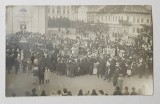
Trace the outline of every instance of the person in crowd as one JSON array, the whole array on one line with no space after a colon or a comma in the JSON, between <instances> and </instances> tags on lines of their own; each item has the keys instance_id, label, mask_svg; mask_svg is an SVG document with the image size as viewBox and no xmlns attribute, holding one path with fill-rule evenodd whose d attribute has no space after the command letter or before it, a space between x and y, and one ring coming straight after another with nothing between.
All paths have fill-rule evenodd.
<instances>
[{"instance_id":1,"label":"person in crowd","mask_svg":"<svg viewBox=\"0 0 160 104\"><path fill-rule=\"evenodd\" d=\"M35 58L34 53L32 53L31 60L32 65L34 65L34 60Z\"/></svg>"},{"instance_id":2,"label":"person in crowd","mask_svg":"<svg viewBox=\"0 0 160 104\"><path fill-rule=\"evenodd\" d=\"M82 89L80 89L77 95L78 96L83 96L83 92Z\"/></svg>"},{"instance_id":3,"label":"person in crowd","mask_svg":"<svg viewBox=\"0 0 160 104\"><path fill-rule=\"evenodd\" d=\"M62 96L62 94L61 90L58 90L57 93L58 96Z\"/></svg>"},{"instance_id":4,"label":"person in crowd","mask_svg":"<svg viewBox=\"0 0 160 104\"><path fill-rule=\"evenodd\" d=\"M28 60L27 63L28 74L30 75L32 71L32 65L31 60Z\"/></svg>"},{"instance_id":5,"label":"person in crowd","mask_svg":"<svg viewBox=\"0 0 160 104\"><path fill-rule=\"evenodd\" d=\"M62 60L61 67L61 75L65 75L66 71L65 73L66 69L66 65L64 60Z\"/></svg>"},{"instance_id":6,"label":"person in crowd","mask_svg":"<svg viewBox=\"0 0 160 104\"><path fill-rule=\"evenodd\" d=\"M88 74L89 74L89 72L90 66L88 65L90 65L88 61L88 57L85 57L84 60L83 67L83 71L84 69L83 75Z\"/></svg>"},{"instance_id":7,"label":"person in crowd","mask_svg":"<svg viewBox=\"0 0 160 104\"><path fill-rule=\"evenodd\" d=\"M41 94L41 96L46 96L46 94L44 90L43 90Z\"/></svg>"},{"instance_id":8,"label":"person in crowd","mask_svg":"<svg viewBox=\"0 0 160 104\"><path fill-rule=\"evenodd\" d=\"M95 90L96 89L93 89L91 95L92 96L96 96L97 94Z\"/></svg>"},{"instance_id":9,"label":"person in crowd","mask_svg":"<svg viewBox=\"0 0 160 104\"><path fill-rule=\"evenodd\" d=\"M117 82L119 74L119 69L118 68L114 71L113 76L113 86L116 86L117 84Z\"/></svg>"},{"instance_id":10,"label":"person in crowd","mask_svg":"<svg viewBox=\"0 0 160 104\"><path fill-rule=\"evenodd\" d=\"M108 79L109 77L110 69L109 65L110 66L109 60L108 62L107 60L106 65L105 73L104 78L105 76L104 80Z\"/></svg>"},{"instance_id":11,"label":"person in crowd","mask_svg":"<svg viewBox=\"0 0 160 104\"><path fill-rule=\"evenodd\" d=\"M21 50L20 53L20 57L22 63L24 60L24 50Z\"/></svg>"},{"instance_id":12,"label":"person in crowd","mask_svg":"<svg viewBox=\"0 0 160 104\"><path fill-rule=\"evenodd\" d=\"M67 96L68 94L68 92L66 88L65 89L64 87L62 96Z\"/></svg>"},{"instance_id":13,"label":"person in crowd","mask_svg":"<svg viewBox=\"0 0 160 104\"><path fill-rule=\"evenodd\" d=\"M19 66L20 71L22 69L22 65L21 54L19 53L19 49L17 49L18 54L16 59L18 60Z\"/></svg>"},{"instance_id":14,"label":"person in crowd","mask_svg":"<svg viewBox=\"0 0 160 104\"><path fill-rule=\"evenodd\" d=\"M106 65L105 61L106 60L102 59L101 64L101 76L103 77L105 75Z\"/></svg>"},{"instance_id":15,"label":"person in crowd","mask_svg":"<svg viewBox=\"0 0 160 104\"><path fill-rule=\"evenodd\" d=\"M61 70L62 66L60 65L62 65L61 60L59 57L57 60L56 71L57 69L57 75L61 75Z\"/></svg>"},{"instance_id":16,"label":"person in crowd","mask_svg":"<svg viewBox=\"0 0 160 104\"><path fill-rule=\"evenodd\" d=\"M108 93L106 91L104 95L108 96Z\"/></svg>"},{"instance_id":17,"label":"person in crowd","mask_svg":"<svg viewBox=\"0 0 160 104\"><path fill-rule=\"evenodd\" d=\"M57 93L55 90L51 90L50 92L50 96L54 96L58 94Z\"/></svg>"},{"instance_id":18,"label":"person in crowd","mask_svg":"<svg viewBox=\"0 0 160 104\"><path fill-rule=\"evenodd\" d=\"M50 58L48 54L46 54L44 61L45 64L44 65L49 68L51 62Z\"/></svg>"},{"instance_id":19,"label":"person in crowd","mask_svg":"<svg viewBox=\"0 0 160 104\"><path fill-rule=\"evenodd\" d=\"M100 61L97 67L97 73L99 79L100 75L102 79L102 62Z\"/></svg>"},{"instance_id":20,"label":"person in crowd","mask_svg":"<svg viewBox=\"0 0 160 104\"><path fill-rule=\"evenodd\" d=\"M22 62L23 73L26 73L27 67L27 61L24 57L24 60Z\"/></svg>"},{"instance_id":21,"label":"person in crowd","mask_svg":"<svg viewBox=\"0 0 160 104\"><path fill-rule=\"evenodd\" d=\"M15 59L14 64L15 70L15 74L18 74L19 67L19 63L17 59Z\"/></svg>"},{"instance_id":22,"label":"person in crowd","mask_svg":"<svg viewBox=\"0 0 160 104\"><path fill-rule=\"evenodd\" d=\"M36 65L33 69L33 84L36 84L38 79L38 67Z\"/></svg>"},{"instance_id":23,"label":"person in crowd","mask_svg":"<svg viewBox=\"0 0 160 104\"><path fill-rule=\"evenodd\" d=\"M127 64L127 76L130 77L132 73L131 67L130 63L128 66Z\"/></svg>"},{"instance_id":24,"label":"person in crowd","mask_svg":"<svg viewBox=\"0 0 160 104\"><path fill-rule=\"evenodd\" d=\"M131 69L132 73L131 73L133 76L137 74L137 69L138 69L135 61L133 61L131 65Z\"/></svg>"},{"instance_id":25,"label":"person in crowd","mask_svg":"<svg viewBox=\"0 0 160 104\"><path fill-rule=\"evenodd\" d=\"M120 64L120 65L122 72L123 76L126 76L127 72L127 64L125 63L125 59L123 57L122 60Z\"/></svg>"},{"instance_id":26,"label":"person in crowd","mask_svg":"<svg viewBox=\"0 0 160 104\"><path fill-rule=\"evenodd\" d=\"M84 67L83 63L84 63L82 58L81 57L79 64L79 76L82 76L84 71L83 72L84 68L82 67Z\"/></svg>"},{"instance_id":27,"label":"person in crowd","mask_svg":"<svg viewBox=\"0 0 160 104\"><path fill-rule=\"evenodd\" d=\"M96 62L92 65L94 66L93 69L93 75L96 75L98 71L98 68L97 68L99 64L99 62Z\"/></svg>"},{"instance_id":28,"label":"person in crowd","mask_svg":"<svg viewBox=\"0 0 160 104\"><path fill-rule=\"evenodd\" d=\"M132 91L130 95L137 95L137 93L135 87L132 87Z\"/></svg>"},{"instance_id":29,"label":"person in crowd","mask_svg":"<svg viewBox=\"0 0 160 104\"><path fill-rule=\"evenodd\" d=\"M45 67L45 71L44 76L46 83L49 83L50 75L50 69L47 67Z\"/></svg>"},{"instance_id":30,"label":"person in crowd","mask_svg":"<svg viewBox=\"0 0 160 104\"><path fill-rule=\"evenodd\" d=\"M125 87L123 95L130 95L128 89L128 87Z\"/></svg>"},{"instance_id":31,"label":"person in crowd","mask_svg":"<svg viewBox=\"0 0 160 104\"><path fill-rule=\"evenodd\" d=\"M69 90L67 96L72 96L72 92L70 91Z\"/></svg>"},{"instance_id":32,"label":"person in crowd","mask_svg":"<svg viewBox=\"0 0 160 104\"><path fill-rule=\"evenodd\" d=\"M38 71L39 83L40 84L44 84L44 70L43 69L39 69ZM48 82L48 81L47 80L47 82Z\"/></svg>"},{"instance_id":33,"label":"person in crowd","mask_svg":"<svg viewBox=\"0 0 160 104\"><path fill-rule=\"evenodd\" d=\"M70 66L70 74L71 72L70 78L74 78L75 76L75 70L76 66L74 60L72 59Z\"/></svg>"},{"instance_id":34,"label":"person in crowd","mask_svg":"<svg viewBox=\"0 0 160 104\"><path fill-rule=\"evenodd\" d=\"M90 91L89 90L82 95L86 96L89 96L90 95Z\"/></svg>"},{"instance_id":35,"label":"person in crowd","mask_svg":"<svg viewBox=\"0 0 160 104\"><path fill-rule=\"evenodd\" d=\"M120 73L117 81L117 85L122 91L123 87L123 75L121 74Z\"/></svg>"},{"instance_id":36,"label":"person in crowd","mask_svg":"<svg viewBox=\"0 0 160 104\"><path fill-rule=\"evenodd\" d=\"M39 61L37 57L35 57L33 63L33 67L36 66L40 67L40 66L44 65L40 62ZM35 55L34 54L34 56L35 56Z\"/></svg>"},{"instance_id":37,"label":"person in crowd","mask_svg":"<svg viewBox=\"0 0 160 104\"><path fill-rule=\"evenodd\" d=\"M66 76L70 77L70 66L71 62L72 61L68 60L66 66Z\"/></svg>"},{"instance_id":38,"label":"person in crowd","mask_svg":"<svg viewBox=\"0 0 160 104\"><path fill-rule=\"evenodd\" d=\"M139 58L139 63L138 68L139 78L142 78L144 75L146 67L146 65L142 58L140 60Z\"/></svg>"},{"instance_id":39,"label":"person in crowd","mask_svg":"<svg viewBox=\"0 0 160 104\"><path fill-rule=\"evenodd\" d=\"M36 89L34 88L33 87L31 96L38 96L36 92Z\"/></svg>"},{"instance_id":40,"label":"person in crowd","mask_svg":"<svg viewBox=\"0 0 160 104\"><path fill-rule=\"evenodd\" d=\"M8 54L10 53L6 54L6 65L7 73L10 74L10 70L12 69L11 57L12 56ZM9 51L9 50L8 49L8 51Z\"/></svg>"},{"instance_id":41,"label":"person in crowd","mask_svg":"<svg viewBox=\"0 0 160 104\"><path fill-rule=\"evenodd\" d=\"M114 95L122 95L121 89L117 86L113 94Z\"/></svg>"},{"instance_id":42,"label":"person in crowd","mask_svg":"<svg viewBox=\"0 0 160 104\"><path fill-rule=\"evenodd\" d=\"M9 54L9 64L10 62L9 69L9 74L10 72L13 68L14 65L15 67L15 60L13 52L10 50L11 52ZM17 64L18 64L18 63L17 62Z\"/></svg>"},{"instance_id":43,"label":"person in crowd","mask_svg":"<svg viewBox=\"0 0 160 104\"><path fill-rule=\"evenodd\" d=\"M112 81L111 80L112 75L115 79L114 75L115 76L114 72L115 70L115 62L112 60L110 64L110 69L108 75L108 81Z\"/></svg>"},{"instance_id":44,"label":"person in crowd","mask_svg":"<svg viewBox=\"0 0 160 104\"><path fill-rule=\"evenodd\" d=\"M31 95L29 91L25 91L25 96L31 96Z\"/></svg>"},{"instance_id":45,"label":"person in crowd","mask_svg":"<svg viewBox=\"0 0 160 104\"><path fill-rule=\"evenodd\" d=\"M99 92L99 95L104 95L104 91L102 90L97 91Z\"/></svg>"}]
</instances>

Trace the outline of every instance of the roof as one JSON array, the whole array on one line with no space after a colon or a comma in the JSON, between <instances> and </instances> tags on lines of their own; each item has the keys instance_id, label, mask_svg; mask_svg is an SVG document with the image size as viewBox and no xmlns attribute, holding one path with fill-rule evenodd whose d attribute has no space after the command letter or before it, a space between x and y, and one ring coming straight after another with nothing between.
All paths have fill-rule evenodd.
<instances>
[{"instance_id":1,"label":"roof","mask_svg":"<svg viewBox=\"0 0 160 104\"><path fill-rule=\"evenodd\" d=\"M88 13L97 12L101 9L105 7L105 5L86 5L86 6L88 10L87 14Z\"/></svg>"},{"instance_id":2,"label":"roof","mask_svg":"<svg viewBox=\"0 0 160 104\"><path fill-rule=\"evenodd\" d=\"M98 11L106 6L102 5L91 5L89 6L88 7L88 12Z\"/></svg>"},{"instance_id":3,"label":"roof","mask_svg":"<svg viewBox=\"0 0 160 104\"><path fill-rule=\"evenodd\" d=\"M97 13L101 14L108 13L137 13L144 14L142 13L146 14L150 14L151 12L151 7L150 10L147 6L139 5L110 5L106 6L98 11Z\"/></svg>"}]
</instances>

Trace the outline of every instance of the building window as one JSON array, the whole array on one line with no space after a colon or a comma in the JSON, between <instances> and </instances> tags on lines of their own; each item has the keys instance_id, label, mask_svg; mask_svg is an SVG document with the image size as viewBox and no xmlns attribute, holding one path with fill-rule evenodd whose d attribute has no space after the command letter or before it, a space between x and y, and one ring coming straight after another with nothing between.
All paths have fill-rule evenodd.
<instances>
[{"instance_id":1,"label":"building window","mask_svg":"<svg viewBox=\"0 0 160 104\"><path fill-rule=\"evenodd\" d=\"M123 16L121 16L121 20L123 20Z\"/></svg>"},{"instance_id":2,"label":"building window","mask_svg":"<svg viewBox=\"0 0 160 104\"><path fill-rule=\"evenodd\" d=\"M135 27L133 27L133 31L131 32L135 33Z\"/></svg>"},{"instance_id":3,"label":"building window","mask_svg":"<svg viewBox=\"0 0 160 104\"><path fill-rule=\"evenodd\" d=\"M127 21L129 21L129 16L127 16Z\"/></svg>"},{"instance_id":4,"label":"building window","mask_svg":"<svg viewBox=\"0 0 160 104\"><path fill-rule=\"evenodd\" d=\"M50 8L48 8L48 13L50 13Z\"/></svg>"},{"instance_id":5,"label":"building window","mask_svg":"<svg viewBox=\"0 0 160 104\"><path fill-rule=\"evenodd\" d=\"M115 37L115 36L114 32L112 36Z\"/></svg>"},{"instance_id":6,"label":"building window","mask_svg":"<svg viewBox=\"0 0 160 104\"><path fill-rule=\"evenodd\" d=\"M114 15L113 17L113 23L114 21Z\"/></svg>"},{"instance_id":7,"label":"building window","mask_svg":"<svg viewBox=\"0 0 160 104\"><path fill-rule=\"evenodd\" d=\"M133 18L133 22L134 24L136 20L134 16Z\"/></svg>"},{"instance_id":8,"label":"building window","mask_svg":"<svg viewBox=\"0 0 160 104\"><path fill-rule=\"evenodd\" d=\"M147 23L149 23L149 19L147 19Z\"/></svg>"},{"instance_id":9,"label":"building window","mask_svg":"<svg viewBox=\"0 0 160 104\"><path fill-rule=\"evenodd\" d=\"M136 33L139 33L139 28L137 28Z\"/></svg>"},{"instance_id":10,"label":"building window","mask_svg":"<svg viewBox=\"0 0 160 104\"><path fill-rule=\"evenodd\" d=\"M65 14L65 7L63 7L63 14Z\"/></svg>"},{"instance_id":11,"label":"building window","mask_svg":"<svg viewBox=\"0 0 160 104\"><path fill-rule=\"evenodd\" d=\"M110 21L111 16L109 16L108 21Z\"/></svg>"},{"instance_id":12,"label":"building window","mask_svg":"<svg viewBox=\"0 0 160 104\"><path fill-rule=\"evenodd\" d=\"M117 33L115 33L115 38L117 38Z\"/></svg>"},{"instance_id":13,"label":"building window","mask_svg":"<svg viewBox=\"0 0 160 104\"><path fill-rule=\"evenodd\" d=\"M53 7L52 12L53 14L55 11Z\"/></svg>"},{"instance_id":14,"label":"building window","mask_svg":"<svg viewBox=\"0 0 160 104\"><path fill-rule=\"evenodd\" d=\"M106 17L106 22L107 20L107 15Z\"/></svg>"},{"instance_id":15,"label":"building window","mask_svg":"<svg viewBox=\"0 0 160 104\"><path fill-rule=\"evenodd\" d=\"M118 16L118 20L120 20L120 16Z\"/></svg>"},{"instance_id":16,"label":"building window","mask_svg":"<svg viewBox=\"0 0 160 104\"><path fill-rule=\"evenodd\" d=\"M117 17L116 15L115 20L117 23Z\"/></svg>"},{"instance_id":17,"label":"building window","mask_svg":"<svg viewBox=\"0 0 160 104\"><path fill-rule=\"evenodd\" d=\"M141 20L141 23L145 22L144 21L143 17Z\"/></svg>"},{"instance_id":18,"label":"building window","mask_svg":"<svg viewBox=\"0 0 160 104\"><path fill-rule=\"evenodd\" d=\"M139 17L138 19L137 17L137 23L141 22L140 21Z\"/></svg>"},{"instance_id":19,"label":"building window","mask_svg":"<svg viewBox=\"0 0 160 104\"><path fill-rule=\"evenodd\" d=\"M61 13L61 9L60 6L57 6L57 13Z\"/></svg>"}]
</instances>

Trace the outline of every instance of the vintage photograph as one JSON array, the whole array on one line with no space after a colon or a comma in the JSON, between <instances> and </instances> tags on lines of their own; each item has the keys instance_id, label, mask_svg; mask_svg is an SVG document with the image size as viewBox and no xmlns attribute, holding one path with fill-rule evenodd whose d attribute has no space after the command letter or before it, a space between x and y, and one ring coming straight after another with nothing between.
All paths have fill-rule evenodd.
<instances>
[{"instance_id":1,"label":"vintage photograph","mask_svg":"<svg viewBox=\"0 0 160 104\"><path fill-rule=\"evenodd\" d=\"M6 83L5 87L6 97L14 97L53 96L113 96L117 95L122 96L134 96L139 95L143 96L148 95L153 95L153 77L153 34L152 11L152 6L148 5L40 5L42 6L34 5L8 5L6 8L6 64Z\"/></svg>"}]
</instances>

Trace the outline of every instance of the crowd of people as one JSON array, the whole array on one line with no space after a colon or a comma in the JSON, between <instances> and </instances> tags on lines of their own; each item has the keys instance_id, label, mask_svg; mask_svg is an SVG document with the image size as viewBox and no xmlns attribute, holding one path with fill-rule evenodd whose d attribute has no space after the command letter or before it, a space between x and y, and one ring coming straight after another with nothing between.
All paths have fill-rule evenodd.
<instances>
[{"instance_id":1,"label":"crowd of people","mask_svg":"<svg viewBox=\"0 0 160 104\"><path fill-rule=\"evenodd\" d=\"M125 44L120 44L120 41L115 42L111 42L109 38L99 35L95 36L95 38L91 38L87 37L83 38L77 35L74 39L69 37L53 33L45 34L26 32L24 33L18 32L14 34L7 35L6 54L6 68L8 75L11 70L15 69L15 74L18 74L19 70L22 69L24 73L28 72L33 74L33 84L37 83L37 80L39 80L39 84L43 84L44 82L49 83L50 75L51 72L56 73L61 76L64 75L72 78L80 76L83 76L87 74L92 75L97 75L98 78L103 78L104 80L113 81L113 85L122 90L123 77L130 77L136 75L140 78L145 77L147 78L152 72L152 50L143 49L142 45L138 42L129 46Z\"/></svg>"},{"instance_id":2,"label":"crowd of people","mask_svg":"<svg viewBox=\"0 0 160 104\"><path fill-rule=\"evenodd\" d=\"M89 90L85 92L84 93L82 89L80 89L76 95L72 94L72 92L68 90L66 89L68 88L63 88L65 89L54 91L56 90L51 90L49 94L46 94L45 90L42 90L41 94L38 95L36 89L34 88L30 91L25 91L24 95L27 96L90 96L88 95L95 96L107 96L108 94L108 93L102 90L98 90L92 89L91 93ZM113 95L126 95L124 96L133 95L145 95L145 89L144 85L143 88L139 88L137 91L135 87L133 87L131 88L131 92L130 92L128 87L125 87L123 91L117 86L115 89L115 92L114 90ZM13 97L17 96L14 92L12 95Z\"/></svg>"}]
</instances>

